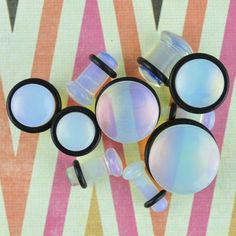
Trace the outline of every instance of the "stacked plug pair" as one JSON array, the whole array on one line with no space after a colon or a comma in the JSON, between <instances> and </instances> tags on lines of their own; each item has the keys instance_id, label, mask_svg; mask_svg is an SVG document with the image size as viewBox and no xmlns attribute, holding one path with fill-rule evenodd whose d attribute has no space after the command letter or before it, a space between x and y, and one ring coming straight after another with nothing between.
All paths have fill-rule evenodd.
<instances>
[{"instance_id":1,"label":"stacked plug pair","mask_svg":"<svg viewBox=\"0 0 236 236\"><path fill-rule=\"evenodd\" d=\"M157 87L167 86L168 87L173 100L171 107L170 119L177 118L186 118L195 120L203 124L210 130L213 128L215 121L215 114L214 110L222 104L227 95L229 84L228 74L226 69L220 61L211 55L203 53L193 53L191 46L179 36L173 33L167 31L163 31L158 45L144 57L138 57L137 61L139 65L139 70L144 79L148 82Z\"/></svg>"},{"instance_id":2,"label":"stacked plug pair","mask_svg":"<svg viewBox=\"0 0 236 236\"><path fill-rule=\"evenodd\" d=\"M165 196L167 191L163 190L159 191L152 181L148 177L144 168L144 162L140 161L135 162L128 166L123 170L122 162L118 154L114 148L108 148L105 153L104 157L82 160L80 161L76 160L73 162L73 166L68 168L66 172L68 180L72 186L80 185L83 188L87 188L87 183L93 184L105 177L109 175L117 177L123 176L124 179L131 181L142 194L146 201L144 205L147 208L152 208L156 212L160 212L164 211L167 207L167 202Z\"/></svg>"}]
</instances>

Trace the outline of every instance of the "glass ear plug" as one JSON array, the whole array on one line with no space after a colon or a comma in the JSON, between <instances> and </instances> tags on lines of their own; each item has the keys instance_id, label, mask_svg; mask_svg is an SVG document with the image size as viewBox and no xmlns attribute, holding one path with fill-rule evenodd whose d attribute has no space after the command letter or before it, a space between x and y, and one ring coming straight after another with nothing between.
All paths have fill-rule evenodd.
<instances>
[{"instance_id":1,"label":"glass ear plug","mask_svg":"<svg viewBox=\"0 0 236 236\"><path fill-rule=\"evenodd\" d=\"M93 112L88 109L84 107L75 106L71 106L63 109L58 113L53 120L51 128L51 136L54 143L59 150L68 155L75 156L80 156L85 155L95 149L99 142L101 137L101 131L97 123L96 117Z\"/></svg>"},{"instance_id":2,"label":"glass ear plug","mask_svg":"<svg viewBox=\"0 0 236 236\"><path fill-rule=\"evenodd\" d=\"M187 119L175 119L166 122L156 128L149 138L145 148L145 162L147 169L156 182L166 190L173 193L182 194L192 194L200 191L207 187L214 179L218 171L220 160L220 152L214 137L210 131L202 124L193 120Z\"/></svg>"},{"instance_id":3,"label":"glass ear plug","mask_svg":"<svg viewBox=\"0 0 236 236\"><path fill-rule=\"evenodd\" d=\"M92 104L94 100L94 97L97 92L102 86L109 77L114 78L117 76L115 71L118 65L115 59L109 54L105 52L101 52L97 55L91 54L89 58L91 62L78 77L78 78L68 83L67 90L71 98L80 104L84 106L88 106Z\"/></svg>"},{"instance_id":4,"label":"glass ear plug","mask_svg":"<svg viewBox=\"0 0 236 236\"><path fill-rule=\"evenodd\" d=\"M68 168L66 172L69 183L73 186L79 185L83 188L87 188L87 183L94 183L109 175L113 176L118 177L122 175L123 168L122 163L118 154L115 149L111 148L110 148L108 149L107 149L104 156L97 158L93 158L81 160L76 160L73 162L73 166Z\"/></svg>"},{"instance_id":5,"label":"glass ear plug","mask_svg":"<svg viewBox=\"0 0 236 236\"><path fill-rule=\"evenodd\" d=\"M124 77L122 78L118 78L108 83L100 92L97 97L95 107L96 118L101 129L108 137L117 142L122 143L134 143L142 140L150 134L158 123L161 109L159 99L156 93L150 85L140 79L132 77Z\"/></svg>"},{"instance_id":6,"label":"glass ear plug","mask_svg":"<svg viewBox=\"0 0 236 236\"><path fill-rule=\"evenodd\" d=\"M165 197L167 191L163 190L159 191L152 181L150 180L145 171L144 167L144 163L141 161L137 161L127 166L124 170L122 175L124 179L128 180L133 184L134 184L139 191L142 194L146 201L144 205L147 208L151 207L153 211L157 212L161 212L165 210L166 209L168 205L167 201Z\"/></svg>"},{"instance_id":7,"label":"glass ear plug","mask_svg":"<svg viewBox=\"0 0 236 236\"><path fill-rule=\"evenodd\" d=\"M158 43L146 56L142 57L138 57L137 61L139 65L139 70L144 79L154 85L159 87L165 85L169 85L168 78L172 69L177 62L183 57L187 55L192 53L192 49L190 45L181 37L172 32L166 31L162 31L160 40Z\"/></svg>"},{"instance_id":8,"label":"glass ear plug","mask_svg":"<svg viewBox=\"0 0 236 236\"><path fill-rule=\"evenodd\" d=\"M26 132L33 133L37 133L42 132L50 128L52 121L54 117L61 109L61 100L60 96L58 92L54 86L48 82L42 79L38 78L31 78L22 81L16 84L11 90L8 95L6 105L8 115L13 124L20 129Z\"/></svg>"},{"instance_id":9,"label":"glass ear plug","mask_svg":"<svg viewBox=\"0 0 236 236\"><path fill-rule=\"evenodd\" d=\"M192 50L188 43L181 37L173 33L166 31L162 31L161 38L158 44L145 58L141 57L138 58L139 68L141 74L145 80L154 85L159 86L165 85L168 86L172 97L175 103L180 107L189 112L200 114L211 112L221 105L228 93L229 85L229 77L226 69L222 63L216 58L208 54L202 53L192 53Z\"/></svg>"},{"instance_id":10,"label":"glass ear plug","mask_svg":"<svg viewBox=\"0 0 236 236\"><path fill-rule=\"evenodd\" d=\"M228 94L229 84L229 77L226 69L222 63L216 58L208 54L200 53L194 53L184 57L178 61L172 70L169 80L169 89L173 99L178 106L189 112L198 114L207 113L212 111L219 107L223 102Z\"/></svg>"}]
</instances>

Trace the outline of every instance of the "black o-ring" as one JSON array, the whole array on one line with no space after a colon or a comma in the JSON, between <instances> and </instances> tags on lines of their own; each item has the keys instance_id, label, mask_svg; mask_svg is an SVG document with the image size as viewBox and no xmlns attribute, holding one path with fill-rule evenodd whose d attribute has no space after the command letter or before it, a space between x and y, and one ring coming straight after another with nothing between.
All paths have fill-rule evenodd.
<instances>
[{"instance_id":1,"label":"black o-ring","mask_svg":"<svg viewBox=\"0 0 236 236\"><path fill-rule=\"evenodd\" d=\"M16 84L10 91L7 98L6 105L7 113L12 123L18 128L23 131L30 133L37 133L45 131L51 127L52 121L54 117L61 109L61 99L59 94L57 90L52 84L45 80L38 78L28 78ZM51 118L48 122L41 126L35 127L31 127L24 125L21 123L15 118L13 113L11 109L11 104L12 98L15 92L20 88L29 84L37 84L42 86L46 88L52 95L54 99L55 103L55 109L54 113Z\"/></svg>"},{"instance_id":2,"label":"black o-ring","mask_svg":"<svg viewBox=\"0 0 236 236\"><path fill-rule=\"evenodd\" d=\"M90 54L89 57L89 59L101 69L106 73L112 78L116 78L117 77L117 73L110 67L108 65L95 55L94 54Z\"/></svg>"},{"instance_id":3,"label":"black o-ring","mask_svg":"<svg viewBox=\"0 0 236 236\"><path fill-rule=\"evenodd\" d=\"M137 60L138 64L142 66L153 73L156 76L163 82L165 86L169 86L169 81L167 77L156 67L151 63L144 58L142 57L138 57Z\"/></svg>"},{"instance_id":4,"label":"black o-ring","mask_svg":"<svg viewBox=\"0 0 236 236\"><path fill-rule=\"evenodd\" d=\"M101 130L97 122L95 114L87 108L78 106L71 106L66 108L65 108L58 113L57 113L52 122L51 131L51 136L54 143L59 150L68 155L73 156L80 156L88 154L96 148L100 140L101 136ZM62 145L59 141L57 137L57 133L56 132L57 126L62 117L72 112L77 112L82 113L89 117L93 123L94 125L95 131L95 135L93 140L89 146L82 150L77 151L73 151L69 150Z\"/></svg>"},{"instance_id":5,"label":"black o-ring","mask_svg":"<svg viewBox=\"0 0 236 236\"><path fill-rule=\"evenodd\" d=\"M186 56L180 59L175 65L172 70L170 74L169 83L169 89L172 96L175 102L181 107L185 110L192 113L200 114L209 112L214 110L220 106L223 103L227 96L229 88L230 81L229 80L229 76L227 71L223 63L216 58L208 54L202 53L194 53ZM223 91L221 95L216 102L206 107L205 107L197 108L199 107L194 107L184 102L178 94L176 88L175 84L178 71L183 65L189 61L193 60L196 59L204 59L213 62L221 71L223 75L225 84L224 87Z\"/></svg>"},{"instance_id":6,"label":"black o-ring","mask_svg":"<svg viewBox=\"0 0 236 236\"><path fill-rule=\"evenodd\" d=\"M169 120L174 120L176 116L177 108L177 107L176 103L172 102L170 109L169 118Z\"/></svg>"},{"instance_id":7,"label":"black o-ring","mask_svg":"<svg viewBox=\"0 0 236 236\"><path fill-rule=\"evenodd\" d=\"M86 187L87 189L87 183L84 177L83 173L81 169L80 164L78 160L74 160L73 163L74 169L79 182L81 187L85 189Z\"/></svg>"},{"instance_id":8,"label":"black o-ring","mask_svg":"<svg viewBox=\"0 0 236 236\"><path fill-rule=\"evenodd\" d=\"M163 198L164 198L166 194L166 190L161 190L160 192L156 194L156 195L146 202L145 202L144 206L145 208L149 208L152 207L152 206Z\"/></svg>"}]
</instances>

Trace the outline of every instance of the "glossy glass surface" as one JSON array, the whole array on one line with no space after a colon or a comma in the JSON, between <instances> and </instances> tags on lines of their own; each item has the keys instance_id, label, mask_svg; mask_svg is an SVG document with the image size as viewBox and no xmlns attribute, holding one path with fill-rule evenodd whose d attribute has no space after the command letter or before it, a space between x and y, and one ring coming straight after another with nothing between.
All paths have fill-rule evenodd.
<instances>
[{"instance_id":1,"label":"glossy glass surface","mask_svg":"<svg viewBox=\"0 0 236 236\"><path fill-rule=\"evenodd\" d=\"M218 147L212 136L206 131L196 126L185 124L180 124L164 129L156 138L151 148L149 155L149 167L152 175L157 182L165 189L173 193L187 194L199 192L210 184L217 174L220 159L220 155Z\"/></svg>"},{"instance_id":2,"label":"glossy glass surface","mask_svg":"<svg viewBox=\"0 0 236 236\"><path fill-rule=\"evenodd\" d=\"M124 80L119 82L115 83L110 86L102 93L97 102L96 113L97 120L99 125L104 133L109 137L114 140L121 143L133 143L142 140L153 131L159 118L159 105L154 95L149 88L138 82L129 80L125 81Z\"/></svg>"},{"instance_id":3,"label":"glossy glass surface","mask_svg":"<svg viewBox=\"0 0 236 236\"><path fill-rule=\"evenodd\" d=\"M33 84L28 84L23 86L16 90L12 97L10 106L13 115L18 122L26 126L31 127L39 127L47 123L53 117L55 110L56 106L54 98L50 91L42 85L35 84L31 83Z\"/></svg>"},{"instance_id":4,"label":"glossy glass surface","mask_svg":"<svg viewBox=\"0 0 236 236\"><path fill-rule=\"evenodd\" d=\"M58 140L63 147L71 151L79 151L83 150L89 146L93 141L95 136L95 127L91 119L86 115L82 113L78 112L72 112L63 116L57 124L56 133Z\"/></svg>"},{"instance_id":5,"label":"glossy glass surface","mask_svg":"<svg viewBox=\"0 0 236 236\"><path fill-rule=\"evenodd\" d=\"M207 107L215 103L219 99L223 92L225 83L224 81L224 77L221 71L218 66L214 63L208 60L204 59L194 59L187 62L181 66L177 73L175 81L175 85L178 96L188 105L196 108L200 108Z\"/></svg>"}]
</instances>

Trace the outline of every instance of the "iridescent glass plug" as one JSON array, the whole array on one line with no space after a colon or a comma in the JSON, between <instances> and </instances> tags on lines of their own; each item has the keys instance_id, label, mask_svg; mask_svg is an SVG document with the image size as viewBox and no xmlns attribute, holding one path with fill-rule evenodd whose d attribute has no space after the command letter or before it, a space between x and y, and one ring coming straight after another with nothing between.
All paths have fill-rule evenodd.
<instances>
[{"instance_id":1,"label":"iridescent glass plug","mask_svg":"<svg viewBox=\"0 0 236 236\"><path fill-rule=\"evenodd\" d=\"M156 86L162 86L163 84L168 85L168 79L171 71L175 64L183 57L187 55L192 53L192 49L190 45L181 37L171 32L167 31L163 31L159 42L156 47L153 48L151 52L143 57L138 57L137 62L138 60L139 66L139 70L144 79Z\"/></svg>"},{"instance_id":2,"label":"iridescent glass plug","mask_svg":"<svg viewBox=\"0 0 236 236\"><path fill-rule=\"evenodd\" d=\"M98 123L101 129L108 137L117 142L124 143L135 143L142 140L146 137L153 131L157 124L159 119L161 109L159 99L153 88L148 84L146 82L134 77L122 77L124 78L119 78L112 81L107 84L103 88L98 95L95 107L95 112Z\"/></svg>"},{"instance_id":3,"label":"iridescent glass plug","mask_svg":"<svg viewBox=\"0 0 236 236\"><path fill-rule=\"evenodd\" d=\"M171 72L169 79L169 89L172 97L176 104L180 107L187 111L192 113L196 113L200 114L207 113L214 110L220 106L224 101L227 96L229 88L229 76L225 67L218 59L208 54L202 53L194 53L184 57L177 62Z\"/></svg>"},{"instance_id":4,"label":"iridescent glass plug","mask_svg":"<svg viewBox=\"0 0 236 236\"><path fill-rule=\"evenodd\" d=\"M109 77L115 78L117 75L115 71L118 65L115 59L109 54L105 52L101 52L97 55L90 54L89 58L91 62L78 77L76 80L69 82L67 86L67 90L71 98L77 102L82 105L87 106L92 104L94 100L94 96L101 87Z\"/></svg>"},{"instance_id":5,"label":"iridescent glass plug","mask_svg":"<svg viewBox=\"0 0 236 236\"><path fill-rule=\"evenodd\" d=\"M122 174L123 168L122 163L118 154L115 149L111 148L110 148L108 149L107 149L104 156L99 158L85 159L80 161L76 160L73 162L73 166L68 168L67 169L66 173L69 181L72 186L80 185L83 189L87 187L87 183L94 183L100 180L104 177L110 175L117 177L121 176Z\"/></svg>"},{"instance_id":6,"label":"iridescent glass plug","mask_svg":"<svg viewBox=\"0 0 236 236\"><path fill-rule=\"evenodd\" d=\"M145 161L146 167L150 174L157 183L169 192L179 194L192 194L204 190L215 178L219 169L220 157L220 152L213 134L202 124L193 120L187 119L175 119L166 122L156 128L147 142L145 149Z\"/></svg>"},{"instance_id":7,"label":"iridescent glass plug","mask_svg":"<svg viewBox=\"0 0 236 236\"><path fill-rule=\"evenodd\" d=\"M132 182L143 195L147 202L143 205L147 208L151 207L155 212L160 212L164 211L167 207L168 205L167 201L165 197L167 191L163 190L159 191L152 181L150 180L145 171L144 167L144 163L141 161L137 161L126 167L123 172L123 178Z\"/></svg>"},{"instance_id":8,"label":"iridescent glass plug","mask_svg":"<svg viewBox=\"0 0 236 236\"><path fill-rule=\"evenodd\" d=\"M30 78L19 82L12 88L8 95L6 105L8 116L15 126L22 130L26 132L33 133L37 133L42 132L50 128L53 120L55 116L61 109L61 99L59 94L57 90L53 85L46 81L42 79L38 78Z\"/></svg>"},{"instance_id":9,"label":"iridescent glass plug","mask_svg":"<svg viewBox=\"0 0 236 236\"><path fill-rule=\"evenodd\" d=\"M51 128L51 134L52 140L58 149L64 153L71 156L82 156L87 154L94 150L97 146L100 140L101 136L101 131L99 127L95 116L93 112L88 109L84 107L78 106L71 106L65 108L56 114L53 120Z\"/></svg>"}]
</instances>

